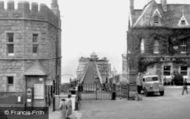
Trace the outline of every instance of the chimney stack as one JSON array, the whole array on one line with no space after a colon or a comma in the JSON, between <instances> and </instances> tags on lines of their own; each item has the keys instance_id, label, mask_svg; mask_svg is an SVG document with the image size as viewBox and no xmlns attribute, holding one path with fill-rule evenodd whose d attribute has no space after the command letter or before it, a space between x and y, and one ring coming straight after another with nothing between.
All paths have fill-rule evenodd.
<instances>
[{"instance_id":1,"label":"chimney stack","mask_svg":"<svg viewBox=\"0 0 190 119\"><path fill-rule=\"evenodd\" d=\"M130 13L133 14L134 12L134 0L130 0Z\"/></svg>"},{"instance_id":2,"label":"chimney stack","mask_svg":"<svg viewBox=\"0 0 190 119\"><path fill-rule=\"evenodd\" d=\"M165 13L167 10L167 0L161 0L161 4L164 11Z\"/></svg>"}]
</instances>

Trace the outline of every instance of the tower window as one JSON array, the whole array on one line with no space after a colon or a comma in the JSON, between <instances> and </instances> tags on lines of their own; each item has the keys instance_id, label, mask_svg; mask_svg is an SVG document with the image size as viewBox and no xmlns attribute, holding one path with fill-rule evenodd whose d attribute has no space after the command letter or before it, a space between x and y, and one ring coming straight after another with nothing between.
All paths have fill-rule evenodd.
<instances>
[{"instance_id":1,"label":"tower window","mask_svg":"<svg viewBox=\"0 0 190 119\"><path fill-rule=\"evenodd\" d=\"M7 79L7 84L9 85L13 85L14 83L14 77L12 76L8 76Z\"/></svg>"},{"instance_id":2,"label":"tower window","mask_svg":"<svg viewBox=\"0 0 190 119\"><path fill-rule=\"evenodd\" d=\"M14 34L12 33L7 33L8 42L13 42L14 40Z\"/></svg>"},{"instance_id":3,"label":"tower window","mask_svg":"<svg viewBox=\"0 0 190 119\"><path fill-rule=\"evenodd\" d=\"M33 34L33 43L38 41L38 34Z\"/></svg>"},{"instance_id":4,"label":"tower window","mask_svg":"<svg viewBox=\"0 0 190 119\"><path fill-rule=\"evenodd\" d=\"M37 53L38 51L38 44L33 44L33 53Z\"/></svg>"},{"instance_id":5,"label":"tower window","mask_svg":"<svg viewBox=\"0 0 190 119\"><path fill-rule=\"evenodd\" d=\"M14 56L14 34L12 33L7 33L7 50L8 56Z\"/></svg>"},{"instance_id":6,"label":"tower window","mask_svg":"<svg viewBox=\"0 0 190 119\"><path fill-rule=\"evenodd\" d=\"M38 54L38 34L33 34L32 40L33 42L32 48L32 52L36 54L37 52Z\"/></svg>"}]
</instances>

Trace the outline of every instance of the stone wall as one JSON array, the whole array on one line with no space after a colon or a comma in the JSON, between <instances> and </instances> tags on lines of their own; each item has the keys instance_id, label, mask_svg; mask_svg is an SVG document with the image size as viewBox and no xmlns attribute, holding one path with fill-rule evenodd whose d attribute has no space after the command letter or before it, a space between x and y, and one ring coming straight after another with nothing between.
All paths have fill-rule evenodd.
<instances>
[{"instance_id":1,"label":"stone wall","mask_svg":"<svg viewBox=\"0 0 190 119\"><path fill-rule=\"evenodd\" d=\"M24 64L22 61L10 61L2 60L4 61L0 61L0 92L6 92L8 90L7 83L7 76L14 76L14 84L9 91L12 92L21 92L25 91L25 81L23 75L22 75L24 67L23 68Z\"/></svg>"}]
</instances>

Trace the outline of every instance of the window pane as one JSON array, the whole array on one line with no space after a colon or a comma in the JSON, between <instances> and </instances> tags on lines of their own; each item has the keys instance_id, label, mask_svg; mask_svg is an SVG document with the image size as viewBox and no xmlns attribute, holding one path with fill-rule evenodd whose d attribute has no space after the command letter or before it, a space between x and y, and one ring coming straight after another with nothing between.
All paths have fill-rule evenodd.
<instances>
[{"instance_id":1,"label":"window pane","mask_svg":"<svg viewBox=\"0 0 190 119\"><path fill-rule=\"evenodd\" d=\"M8 44L7 47L7 48L8 51L6 52L10 53L14 53L14 44Z\"/></svg>"},{"instance_id":2,"label":"window pane","mask_svg":"<svg viewBox=\"0 0 190 119\"><path fill-rule=\"evenodd\" d=\"M38 34L33 34L33 42L37 42L38 36Z\"/></svg>"},{"instance_id":3,"label":"window pane","mask_svg":"<svg viewBox=\"0 0 190 119\"><path fill-rule=\"evenodd\" d=\"M8 41L9 42L13 42L14 36L14 34L12 33L7 33Z\"/></svg>"},{"instance_id":4,"label":"window pane","mask_svg":"<svg viewBox=\"0 0 190 119\"><path fill-rule=\"evenodd\" d=\"M164 66L164 70L170 70L170 66Z\"/></svg>"},{"instance_id":5,"label":"window pane","mask_svg":"<svg viewBox=\"0 0 190 119\"><path fill-rule=\"evenodd\" d=\"M13 81L13 77L11 76L9 77L7 77L7 83L9 84L13 84L14 82Z\"/></svg>"},{"instance_id":6,"label":"window pane","mask_svg":"<svg viewBox=\"0 0 190 119\"><path fill-rule=\"evenodd\" d=\"M38 51L38 44L33 44L33 53L37 53Z\"/></svg>"},{"instance_id":7,"label":"window pane","mask_svg":"<svg viewBox=\"0 0 190 119\"><path fill-rule=\"evenodd\" d=\"M183 75L187 75L187 66L181 66L181 74Z\"/></svg>"},{"instance_id":8,"label":"window pane","mask_svg":"<svg viewBox=\"0 0 190 119\"><path fill-rule=\"evenodd\" d=\"M164 75L170 75L170 66L164 66Z\"/></svg>"},{"instance_id":9,"label":"window pane","mask_svg":"<svg viewBox=\"0 0 190 119\"><path fill-rule=\"evenodd\" d=\"M181 66L181 70L187 70L187 66Z\"/></svg>"}]
</instances>

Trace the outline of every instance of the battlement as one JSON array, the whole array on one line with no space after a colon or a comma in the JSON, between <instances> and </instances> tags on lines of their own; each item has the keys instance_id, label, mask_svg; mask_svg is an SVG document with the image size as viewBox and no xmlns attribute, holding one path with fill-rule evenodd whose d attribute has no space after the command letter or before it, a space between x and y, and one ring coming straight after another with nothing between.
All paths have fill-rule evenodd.
<instances>
[{"instance_id":1,"label":"battlement","mask_svg":"<svg viewBox=\"0 0 190 119\"><path fill-rule=\"evenodd\" d=\"M15 9L15 2L13 1L8 1L7 4L7 9L5 9L4 1L0 1L0 20L5 19L23 19L34 20L47 21L56 26L56 27L60 27L58 22L60 18L53 13L53 11L44 4L37 5L39 4L35 2L30 3L32 4L30 5L31 4L27 1L22 1L18 2L18 7L19 8ZM31 9L30 7L31 5Z\"/></svg>"}]
</instances>

